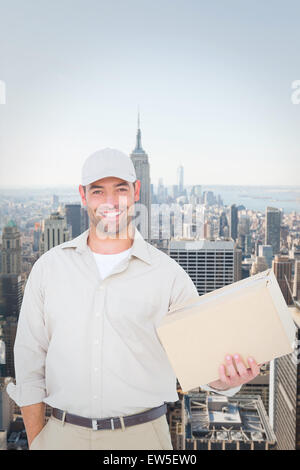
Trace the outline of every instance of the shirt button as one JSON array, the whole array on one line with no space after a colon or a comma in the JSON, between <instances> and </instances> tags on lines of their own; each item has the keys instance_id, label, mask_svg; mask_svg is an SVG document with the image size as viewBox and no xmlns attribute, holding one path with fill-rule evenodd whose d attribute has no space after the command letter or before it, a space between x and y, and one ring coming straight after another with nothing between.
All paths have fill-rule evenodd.
<instances>
[{"instance_id":1,"label":"shirt button","mask_svg":"<svg viewBox=\"0 0 300 470\"><path fill-rule=\"evenodd\" d=\"M98 370L97 366L95 369L94 367L94 371L97 372Z\"/></svg>"},{"instance_id":2,"label":"shirt button","mask_svg":"<svg viewBox=\"0 0 300 470\"><path fill-rule=\"evenodd\" d=\"M95 396L92 397L95 399L99 398L95 395Z\"/></svg>"},{"instance_id":3,"label":"shirt button","mask_svg":"<svg viewBox=\"0 0 300 470\"><path fill-rule=\"evenodd\" d=\"M97 338L94 342L94 344L99 344L99 340Z\"/></svg>"},{"instance_id":4,"label":"shirt button","mask_svg":"<svg viewBox=\"0 0 300 470\"><path fill-rule=\"evenodd\" d=\"M100 317L100 313L98 313L100 312L96 313L96 317Z\"/></svg>"}]
</instances>

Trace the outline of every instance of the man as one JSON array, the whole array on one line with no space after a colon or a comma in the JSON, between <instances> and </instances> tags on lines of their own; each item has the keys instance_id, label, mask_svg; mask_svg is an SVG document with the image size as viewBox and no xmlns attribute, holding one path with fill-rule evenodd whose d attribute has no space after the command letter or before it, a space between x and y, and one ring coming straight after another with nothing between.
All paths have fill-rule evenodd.
<instances>
[{"instance_id":1,"label":"man","mask_svg":"<svg viewBox=\"0 0 300 470\"><path fill-rule=\"evenodd\" d=\"M176 378L155 329L173 305L198 297L197 290L187 273L171 258L145 241L134 225L134 203L139 200L140 184L130 158L118 150L105 149L92 155L85 161L82 171L82 184L79 189L83 205L87 207L91 227L75 239L54 247L41 256L33 266L26 285L19 320L14 350L17 385L9 384L6 390L21 408L28 438L29 448L33 450L43 449L173 449L166 417L166 402L177 402ZM254 378L260 371L254 359L247 370L239 357L228 355L226 359L229 376L225 374L224 365L220 365L220 376L218 380L201 388L229 395L236 393L242 384ZM54 408L52 415L45 426L45 402Z\"/></svg>"}]
</instances>

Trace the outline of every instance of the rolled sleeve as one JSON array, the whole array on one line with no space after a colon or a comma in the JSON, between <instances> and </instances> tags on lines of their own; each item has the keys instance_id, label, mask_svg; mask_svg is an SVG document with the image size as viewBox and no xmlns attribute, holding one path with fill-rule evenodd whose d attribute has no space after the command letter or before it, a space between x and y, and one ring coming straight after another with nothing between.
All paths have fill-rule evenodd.
<instances>
[{"instance_id":1,"label":"rolled sleeve","mask_svg":"<svg viewBox=\"0 0 300 470\"><path fill-rule=\"evenodd\" d=\"M199 298L197 289L195 285L190 277L182 267L174 260L176 267L176 274L173 282L169 304L169 310L179 307L189 301L195 299Z\"/></svg>"},{"instance_id":2,"label":"rolled sleeve","mask_svg":"<svg viewBox=\"0 0 300 470\"><path fill-rule=\"evenodd\" d=\"M37 380L35 383L27 384L26 383L17 385L11 382L7 386L6 390L8 394L18 406L25 406L33 404L42 402L46 395L45 392L45 382L42 378L39 383Z\"/></svg>"},{"instance_id":3,"label":"rolled sleeve","mask_svg":"<svg viewBox=\"0 0 300 470\"><path fill-rule=\"evenodd\" d=\"M200 386L202 390L207 391L211 391L228 397L232 397L233 396L240 391L241 387L241 386L234 387L227 390L223 390L223 391L215 389L206 384L207 385L202 385Z\"/></svg>"},{"instance_id":4,"label":"rolled sleeve","mask_svg":"<svg viewBox=\"0 0 300 470\"><path fill-rule=\"evenodd\" d=\"M16 384L11 382L7 385L6 390L9 396L15 401L18 406L25 406L42 402L46 395L45 368L45 361L49 343L44 318L44 307L43 270L41 257L33 265L25 287L24 294L19 317L15 342L14 347L14 361L16 377Z\"/></svg>"}]
</instances>

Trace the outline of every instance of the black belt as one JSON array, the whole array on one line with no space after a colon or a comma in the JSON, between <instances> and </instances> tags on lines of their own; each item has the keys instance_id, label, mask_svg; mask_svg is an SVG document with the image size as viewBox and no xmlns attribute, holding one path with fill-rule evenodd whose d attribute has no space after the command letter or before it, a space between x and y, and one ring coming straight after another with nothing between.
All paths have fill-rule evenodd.
<instances>
[{"instance_id":1,"label":"black belt","mask_svg":"<svg viewBox=\"0 0 300 470\"><path fill-rule=\"evenodd\" d=\"M94 430L109 429L116 429L135 425L144 423L158 418L167 412L167 406L164 402L164 404L137 414L129 415L121 417L115 417L100 419L95 419L83 417L65 412L62 410L55 408L52 409L52 415L56 418L67 423L73 424L94 429Z\"/></svg>"}]
</instances>

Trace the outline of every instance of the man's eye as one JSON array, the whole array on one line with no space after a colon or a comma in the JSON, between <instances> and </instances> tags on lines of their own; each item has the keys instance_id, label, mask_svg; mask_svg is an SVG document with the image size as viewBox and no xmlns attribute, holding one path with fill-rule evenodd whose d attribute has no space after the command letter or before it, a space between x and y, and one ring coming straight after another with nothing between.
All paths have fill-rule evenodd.
<instances>
[{"instance_id":1,"label":"man's eye","mask_svg":"<svg viewBox=\"0 0 300 470\"><path fill-rule=\"evenodd\" d=\"M127 188L119 188L121 192L122 191L127 191Z\"/></svg>"},{"instance_id":2,"label":"man's eye","mask_svg":"<svg viewBox=\"0 0 300 470\"><path fill-rule=\"evenodd\" d=\"M95 190L93 194L96 194L102 192L98 190L96 192Z\"/></svg>"}]
</instances>

